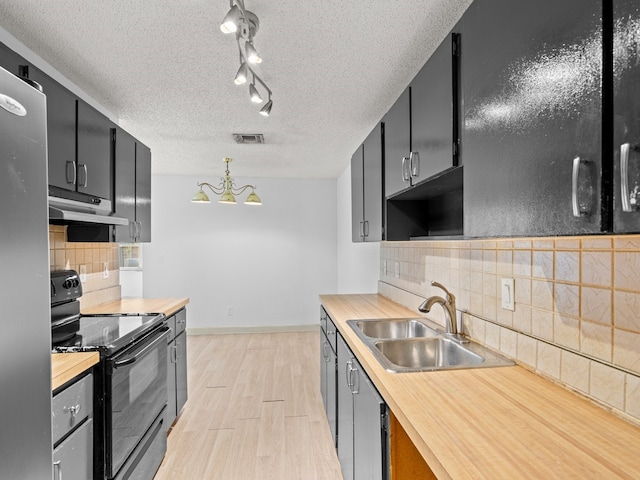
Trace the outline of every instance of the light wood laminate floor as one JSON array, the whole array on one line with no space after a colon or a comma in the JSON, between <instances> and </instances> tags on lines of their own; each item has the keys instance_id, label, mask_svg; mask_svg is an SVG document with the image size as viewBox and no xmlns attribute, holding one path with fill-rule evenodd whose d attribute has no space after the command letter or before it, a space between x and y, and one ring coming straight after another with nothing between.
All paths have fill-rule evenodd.
<instances>
[{"instance_id":1,"label":"light wood laminate floor","mask_svg":"<svg viewBox=\"0 0 640 480\"><path fill-rule=\"evenodd\" d=\"M319 389L319 332L188 336L188 366L189 400L168 437L168 451L154 480L204 479L247 480L279 479L284 480L342 479L339 463L332 443Z\"/></svg>"}]
</instances>

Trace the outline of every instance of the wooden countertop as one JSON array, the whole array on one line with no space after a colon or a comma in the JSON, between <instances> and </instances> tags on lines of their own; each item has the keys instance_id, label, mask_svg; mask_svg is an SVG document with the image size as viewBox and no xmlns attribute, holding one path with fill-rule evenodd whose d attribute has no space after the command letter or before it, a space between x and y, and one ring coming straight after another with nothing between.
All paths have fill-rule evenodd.
<instances>
[{"instance_id":1,"label":"wooden countertop","mask_svg":"<svg viewBox=\"0 0 640 480\"><path fill-rule=\"evenodd\" d=\"M439 479L512 479L517 478L640 479L640 429L607 412L583 398L519 366L417 373L391 373L384 370L362 342L346 323L347 319L416 317L415 313L379 295L321 295L322 303L344 338L427 463Z\"/></svg>"},{"instance_id":2,"label":"wooden countertop","mask_svg":"<svg viewBox=\"0 0 640 480\"><path fill-rule=\"evenodd\" d=\"M83 314L115 314L122 313L133 314L137 313L141 314L150 313L163 313L168 316L178 311L189 303L189 298L146 298L124 299L81 310Z\"/></svg>"},{"instance_id":3,"label":"wooden countertop","mask_svg":"<svg viewBox=\"0 0 640 480\"><path fill-rule=\"evenodd\" d=\"M52 354L52 392L70 380L81 374L99 362L99 352L75 352L73 353L56 353Z\"/></svg>"}]
</instances>

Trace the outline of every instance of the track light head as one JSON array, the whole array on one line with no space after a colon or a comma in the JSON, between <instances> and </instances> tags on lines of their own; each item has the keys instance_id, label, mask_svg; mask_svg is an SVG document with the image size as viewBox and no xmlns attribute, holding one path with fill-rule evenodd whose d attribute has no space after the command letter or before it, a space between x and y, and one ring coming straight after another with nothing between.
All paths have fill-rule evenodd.
<instances>
[{"instance_id":1,"label":"track light head","mask_svg":"<svg viewBox=\"0 0 640 480\"><path fill-rule=\"evenodd\" d=\"M253 83L251 83L249 87L249 90L251 101L255 103L262 103L263 100L258 91Z\"/></svg>"},{"instance_id":2,"label":"track light head","mask_svg":"<svg viewBox=\"0 0 640 480\"><path fill-rule=\"evenodd\" d=\"M225 16L221 25L220 26L221 31L226 34L233 33L237 32L240 19L241 15L241 12L237 5L233 5L233 6L228 12Z\"/></svg>"},{"instance_id":3,"label":"track light head","mask_svg":"<svg viewBox=\"0 0 640 480\"><path fill-rule=\"evenodd\" d=\"M255 48L252 44L250 40L245 43L245 49L246 55L248 62L254 64L258 64L262 62L262 59Z\"/></svg>"}]
</instances>

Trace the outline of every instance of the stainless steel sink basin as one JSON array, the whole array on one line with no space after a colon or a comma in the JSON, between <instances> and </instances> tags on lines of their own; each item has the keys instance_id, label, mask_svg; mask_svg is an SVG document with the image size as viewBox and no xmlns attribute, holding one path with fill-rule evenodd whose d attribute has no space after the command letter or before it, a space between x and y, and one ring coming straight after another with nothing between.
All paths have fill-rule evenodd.
<instances>
[{"instance_id":1,"label":"stainless steel sink basin","mask_svg":"<svg viewBox=\"0 0 640 480\"><path fill-rule=\"evenodd\" d=\"M372 338L386 338L391 339L406 338L429 337L437 337L441 333L417 319L397 319L379 320L353 320L347 321L357 328L366 336Z\"/></svg>"},{"instance_id":2,"label":"stainless steel sink basin","mask_svg":"<svg viewBox=\"0 0 640 480\"><path fill-rule=\"evenodd\" d=\"M370 350L383 367L390 372L421 372L443 370L506 366L515 365L512 361L495 353L479 344L470 342L460 335L451 336L445 333L441 327L427 319L403 318L386 319L348 320L347 323Z\"/></svg>"},{"instance_id":3,"label":"stainless steel sink basin","mask_svg":"<svg viewBox=\"0 0 640 480\"><path fill-rule=\"evenodd\" d=\"M401 341L397 340L378 341L373 344L379 352L390 362L397 366L410 369L433 369L472 366L479 365L484 362L484 358L449 339L440 337L426 339Z\"/></svg>"}]
</instances>

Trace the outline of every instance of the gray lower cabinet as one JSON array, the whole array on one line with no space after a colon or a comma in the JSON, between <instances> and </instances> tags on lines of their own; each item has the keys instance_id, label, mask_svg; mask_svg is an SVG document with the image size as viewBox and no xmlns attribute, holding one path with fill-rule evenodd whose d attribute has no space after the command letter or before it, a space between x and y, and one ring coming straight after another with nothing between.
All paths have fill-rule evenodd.
<instances>
[{"instance_id":1,"label":"gray lower cabinet","mask_svg":"<svg viewBox=\"0 0 640 480\"><path fill-rule=\"evenodd\" d=\"M338 436L338 453L344 480L389 480L389 472L388 410L384 401L378 393L365 372L340 335L338 333L337 342L338 370L338 422L337 426Z\"/></svg>"},{"instance_id":2,"label":"gray lower cabinet","mask_svg":"<svg viewBox=\"0 0 640 480\"><path fill-rule=\"evenodd\" d=\"M168 373L167 390L167 407L165 415L166 421L166 425L170 428L187 401L187 357L186 326L186 310L184 308L168 318L168 324L171 331L168 338L167 351L167 369Z\"/></svg>"},{"instance_id":3,"label":"gray lower cabinet","mask_svg":"<svg viewBox=\"0 0 640 480\"><path fill-rule=\"evenodd\" d=\"M321 355L320 361L321 375L321 391L323 402L333 441L335 447L337 444L337 375L336 334L336 330L335 326L324 310L322 310L321 317L320 349Z\"/></svg>"},{"instance_id":4,"label":"gray lower cabinet","mask_svg":"<svg viewBox=\"0 0 640 480\"><path fill-rule=\"evenodd\" d=\"M93 474L93 376L89 374L67 387L55 393L52 403L52 429L54 446L53 455L53 480L85 480L91 478Z\"/></svg>"}]
</instances>

